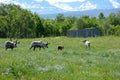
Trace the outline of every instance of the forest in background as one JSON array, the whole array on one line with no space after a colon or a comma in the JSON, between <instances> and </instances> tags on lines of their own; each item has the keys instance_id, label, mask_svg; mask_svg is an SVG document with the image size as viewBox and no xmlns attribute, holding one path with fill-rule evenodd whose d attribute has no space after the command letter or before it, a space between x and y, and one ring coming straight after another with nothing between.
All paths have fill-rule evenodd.
<instances>
[{"instance_id":1,"label":"forest in background","mask_svg":"<svg viewBox=\"0 0 120 80\"><path fill-rule=\"evenodd\" d=\"M46 18L42 18L38 13L34 13L28 10L22 8L18 5L12 4L0 4L0 38L36 38L40 37L57 36L66 36L67 29L68 30L75 30L87 28L92 28L96 27L100 29L101 29L102 33L100 33L104 36L105 35L111 35L120 36L120 11L119 11L116 13L112 13L108 16L106 18L102 12L97 16L99 17L92 17L85 15L80 17L70 16L65 16L61 13L60 13L53 19Z\"/></svg>"}]
</instances>

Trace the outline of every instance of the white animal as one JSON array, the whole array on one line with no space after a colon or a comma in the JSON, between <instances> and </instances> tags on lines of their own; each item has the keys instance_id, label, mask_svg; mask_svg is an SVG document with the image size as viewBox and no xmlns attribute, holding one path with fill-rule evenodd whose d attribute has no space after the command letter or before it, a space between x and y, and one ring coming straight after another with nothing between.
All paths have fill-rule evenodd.
<instances>
[{"instance_id":1,"label":"white animal","mask_svg":"<svg viewBox=\"0 0 120 80\"><path fill-rule=\"evenodd\" d=\"M48 48L48 41L47 43L42 41L32 41L31 44L30 50L32 47L34 51L35 49L36 48L40 48L38 49L44 48L42 49Z\"/></svg>"},{"instance_id":2,"label":"white animal","mask_svg":"<svg viewBox=\"0 0 120 80\"><path fill-rule=\"evenodd\" d=\"M90 48L90 41L87 40L83 40L84 44L85 44L86 48Z\"/></svg>"}]
</instances>

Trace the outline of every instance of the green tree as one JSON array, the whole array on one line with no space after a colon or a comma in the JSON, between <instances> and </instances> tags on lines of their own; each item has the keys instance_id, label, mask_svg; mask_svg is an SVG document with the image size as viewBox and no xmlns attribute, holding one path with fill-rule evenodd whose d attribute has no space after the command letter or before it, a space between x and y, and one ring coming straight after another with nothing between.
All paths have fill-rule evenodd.
<instances>
[{"instance_id":1,"label":"green tree","mask_svg":"<svg viewBox=\"0 0 120 80\"><path fill-rule=\"evenodd\" d=\"M42 19L43 18L39 18L41 17L36 13L34 13L33 18L35 24L34 28L35 26L35 30L32 31L35 31L35 37L40 37L46 34L43 32L45 31L43 26Z\"/></svg>"},{"instance_id":2,"label":"green tree","mask_svg":"<svg viewBox=\"0 0 120 80\"><path fill-rule=\"evenodd\" d=\"M105 19L105 17L103 13L101 12L98 17L100 18L98 19Z\"/></svg>"},{"instance_id":3,"label":"green tree","mask_svg":"<svg viewBox=\"0 0 120 80\"><path fill-rule=\"evenodd\" d=\"M81 18L80 18L76 21L76 25L77 29L83 29L85 24L84 20Z\"/></svg>"},{"instance_id":4,"label":"green tree","mask_svg":"<svg viewBox=\"0 0 120 80\"><path fill-rule=\"evenodd\" d=\"M63 22L65 19L64 14L59 13L56 17L56 19L55 17L56 22Z\"/></svg>"},{"instance_id":5,"label":"green tree","mask_svg":"<svg viewBox=\"0 0 120 80\"><path fill-rule=\"evenodd\" d=\"M117 15L115 13L111 13L108 17L108 20L111 25L115 25L115 26L119 24L119 18L115 16Z\"/></svg>"},{"instance_id":6,"label":"green tree","mask_svg":"<svg viewBox=\"0 0 120 80\"><path fill-rule=\"evenodd\" d=\"M22 38L37 37L41 37L39 36L44 35L44 29L42 24L41 19L39 15L35 13L33 13L30 11L20 8L20 6L12 4L3 4L1 5L0 6L0 15L3 16L5 18L3 23L2 17L0 19L2 20L0 20L2 24L0 26L1 26L0 29L2 33L6 33L7 37L18 37Z\"/></svg>"},{"instance_id":7,"label":"green tree","mask_svg":"<svg viewBox=\"0 0 120 80\"><path fill-rule=\"evenodd\" d=\"M6 16L0 16L0 37L4 37L3 38L7 37L6 29L7 25L7 23L6 18L7 20Z\"/></svg>"}]
</instances>

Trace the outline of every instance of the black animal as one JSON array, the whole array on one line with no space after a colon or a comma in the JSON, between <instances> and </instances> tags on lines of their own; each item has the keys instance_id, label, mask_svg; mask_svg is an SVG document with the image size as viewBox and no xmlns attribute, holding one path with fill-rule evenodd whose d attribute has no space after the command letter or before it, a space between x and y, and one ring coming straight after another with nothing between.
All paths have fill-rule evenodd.
<instances>
[{"instance_id":1,"label":"black animal","mask_svg":"<svg viewBox=\"0 0 120 80\"><path fill-rule=\"evenodd\" d=\"M58 46L57 49L59 50L63 50L64 48L64 46Z\"/></svg>"},{"instance_id":2,"label":"black animal","mask_svg":"<svg viewBox=\"0 0 120 80\"><path fill-rule=\"evenodd\" d=\"M32 47L34 51L36 48L37 48L42 49L40 48L46 49L44 48L48 48L48 44L50 43L46 42L48 43L41 41L34 41L30 43L32 44L31 45L30 50Z\"/></svg>"},{"instance_id":3,"label":"black animal","mask_svg":"<svg viewBox=\"0 0 120 80\"><path fill-rule=\"evenodd\" d=\"M16 39L15 43L11 41L6 41L5 43L5 47L6 51L8 49L14 50L12 49L16 48L18 43Z\"/></svg>"}]
</instances>

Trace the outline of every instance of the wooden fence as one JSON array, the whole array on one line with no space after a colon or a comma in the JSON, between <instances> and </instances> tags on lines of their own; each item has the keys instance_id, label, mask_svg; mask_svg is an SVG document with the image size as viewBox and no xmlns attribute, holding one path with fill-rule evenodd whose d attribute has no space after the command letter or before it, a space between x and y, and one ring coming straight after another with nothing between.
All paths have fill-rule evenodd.
<instances>
[{"instance_id":1,"label":"wooden fence","mask_svg":"<svg viewBox=\"0 0 120 80\"><path fill-rule=\"evenodd\" d=\"M86 29L76 30L68 30L67 32L67 36L70 37L96 37L101 35L101 30L98 28L84 28Z\"/></svg>"}]
</instances>

